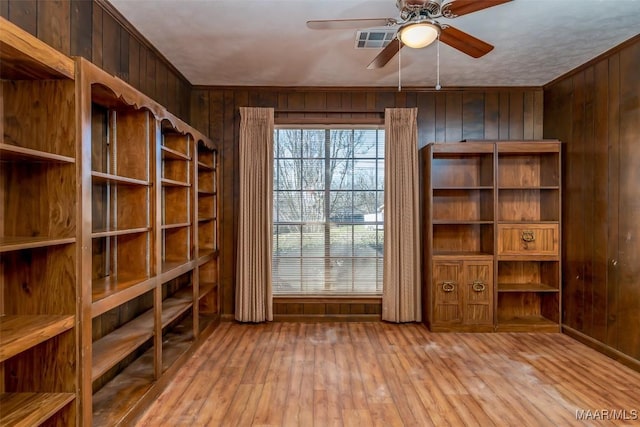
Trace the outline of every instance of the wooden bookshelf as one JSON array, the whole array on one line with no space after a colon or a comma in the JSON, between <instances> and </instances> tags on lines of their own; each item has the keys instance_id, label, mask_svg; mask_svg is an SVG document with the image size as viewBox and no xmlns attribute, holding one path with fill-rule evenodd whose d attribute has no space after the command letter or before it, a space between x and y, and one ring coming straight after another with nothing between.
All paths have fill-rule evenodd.
<instances>
[{"instance_id":1,"label":"wooden bookshelf","mask_svg":"<svg viewBox=\"0 0 640 427\"><path fill-rule=\"evenodd\" d=\"M0 331L0 425L127 425L166 384L184 359L200 344L199 337L213 330L214 322L199 322L199 303L214 292L211 265L216 265L217 208L215 202L215 145L205 136L167 111L164 107L116 77L81 58L72 60L0 17L1 136L0 143ZM198 186L201 173L211 178L199 196ZM200 276L204 279L206 294L200 299ZM208 213L200 215L198 201ZM199 260L208 266L200 270Z\"/></svg>"},{"instance_id":2,"label":"wooden bookshelf","mask_svg":"<svg viewBox=\"0 0 640 427\"><path fill-rule=\"evenodd\" d=\"M78 351L76 306L79 282L78 246L80 231L80 219L76 208L79 197L77 175L78 144L76 136L76 85L73 61L0 17L0 254L0 398L0 425L76 425L76 368Z\"/></svg>"},{"instance_id":3,"label":"wooden bookshelf","mask_svg":"<svg viewBox=\"0 0 640 427\"><path fill-rule=\"evenodd\" d=\"M209 149L205 144L199 143L197 147L197 180L198 266L198 301L197 308L199 315L199 327L203 327L208 324L211 319L217 320L219 316L218 263L217 251L218 247L218 200L217 196L218 174L218 154L216 150Z\"/></svg>"},{"instance_id":4,"label":"wooden bookshelf","mask_svg":"<svg viewBox=\"0 0 640 427\"><path fill-rule=\"evenodd\" d=\"M424 175L424 257L425 272L423 306L429 328L438 331L526 331L560 331L560 210L561 202L560 143L556 141L470 141L458 143L431 143L421 150Z\"/></svg>"}]
</instances>

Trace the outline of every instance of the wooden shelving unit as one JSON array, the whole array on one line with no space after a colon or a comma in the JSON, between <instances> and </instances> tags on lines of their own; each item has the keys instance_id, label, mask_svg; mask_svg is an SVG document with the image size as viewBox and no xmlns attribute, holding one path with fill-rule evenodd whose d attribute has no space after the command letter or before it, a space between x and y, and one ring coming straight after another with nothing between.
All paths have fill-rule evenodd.
<instances>
[{"instance_id":1,"label":"wooden shelving unit","mask_svg":"<svg viewBox=\"0 0 640 427\"><path fill-rule=\"evenodd\" d=\"M218 153L201 142L197 146L197 203L198 237L198 308L200 328L203 328L211 322L219 320L218 253L218 199L217 195L218 187Z\"/></svg>"},{"instance_id":2,"label":"wooden shelving unit","mask_svg":"<svg viewBox=\"0 0 640 427\"><path fill-rule=\"evenodd\" d=\"M496 144L497 160L497 209L498 217L496 254L497 260L497 331L543 331L560 332L561 287L560 264L561 173L560 143L555 142L500 142Z\"/></svg>"},{"instance_id":3,"label":"wooden shelving unit","mask_svg":"<svg viewBox=\"0 0 640 427\"><path fill-rule=\"evenodd\" d=\"M432 330L505 331L559 331L560 313L560 143L556 141L471 141L459 143L431 143L421 151L424 175L423 196L425 217L424 238L425 291L423 304L427 323Z\"/></svg>"},{"instance_id":4,"label":"wooden shelving unit","mask_svg":"<svg viewBox=\"0 0 640 427\"><path fill-rule=\"evenodd\" d=\"M214 322L200 322L199 306L217 290L216 215L215 147L209 139L168 112L165 108L122 81L81 58L71 60L0 17L1 136L0 143L0 385L0 425L128 425L155 398L184 361L215 326ZM198 194L198 183L204 173L203 190Z\"/></svg>"},{"instance_id":5,"label":"wooden shelving unit","mask_svg":"<svg viewBox=\"0 0 640 427\"><path fill-rule=\"evenodd\" d=\"M83 323L82 338L89 346L90 361L83 360L82 374L83 422L88 425L109 425L130 422L140 410L158 394L168 375L176 371L176 367L196 346L199 337L210 330L198 329L198 266L197 170L196 141L212 150L214 145L201 134L169 113L164 108L121 81L82 59L78 59L84 103L80 120L89 131L82 133L91 141L83 146L92 148L83 153L92 170L83 171L83 180L91 192L85 210L91 213L91 228L83 236L92 250L84 254L85 265L90 265L90 288L86 287L84 295L91 295L91 301L83 300Z\"/></svg>"},{"instance_id":6,"label":"wooden shelving unit","mask_svg":"<svg viewBox=\"0 0 640 427\"><path fill-rule=\"evenodd\" d=\"M0 18L0 232L0 425L75 425L77 411L75 366L77 361L76 314L79 218L76 209L78 197L77 182L77 145L75 121L76 107L73 61L32 37L4 19Z\"/></svg>"},{"instance_id":7,"label":"wooden shelving unit","mask_svg":"<svg viewBox=\"0 0 640 427\"><path fill-rule=\"evenodd\" d=\"M433 331L488 331L493 329L493 265L494 229L494 145L483 143L466 144L431 144L421 152L425 175L424 198L425 218L429 218L425 227L425 265L427 269L425 276L424 304L427 324Z\"/></svg>"}]
</instances>

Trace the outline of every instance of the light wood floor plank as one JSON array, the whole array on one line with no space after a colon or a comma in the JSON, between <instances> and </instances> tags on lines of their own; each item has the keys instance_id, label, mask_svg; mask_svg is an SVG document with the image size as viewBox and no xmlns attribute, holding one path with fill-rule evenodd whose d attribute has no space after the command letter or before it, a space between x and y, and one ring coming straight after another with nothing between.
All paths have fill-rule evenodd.
<instances>
[{"instance_id":1,"label":"light wood floor plank","mask_svg":"<svg viewBox=\"0 0 640 427\"><path fill-rule=\"evenodd\" d=\"M510 333L492 334L472 333L432 333L419 324L370 323L274 323L254 325L222 323L177 374L175 379L138 422L138 426L318 426L529 426L640 425L640 420L576 420L576 411L617 410L640 414L640 374L562 334Z\"/></svg>"}]
</instances>

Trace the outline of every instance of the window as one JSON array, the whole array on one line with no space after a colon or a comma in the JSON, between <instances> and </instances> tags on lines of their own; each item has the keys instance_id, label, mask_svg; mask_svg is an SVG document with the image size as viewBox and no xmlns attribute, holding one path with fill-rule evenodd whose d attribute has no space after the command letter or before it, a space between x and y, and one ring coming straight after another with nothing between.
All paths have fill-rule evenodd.
<instances>
[{"instance_id":1,"label":"window","mask_svg":"<svg viewBox=\"0 0 640 427\"><path fill-rule=\"evenodd\" d=\"M350 128L296 129L277 127L274 136L274 177L273 294L337 295L382 294L382 285L384 171L384 130L376 128Z\"/></svg>"}]
</instances>

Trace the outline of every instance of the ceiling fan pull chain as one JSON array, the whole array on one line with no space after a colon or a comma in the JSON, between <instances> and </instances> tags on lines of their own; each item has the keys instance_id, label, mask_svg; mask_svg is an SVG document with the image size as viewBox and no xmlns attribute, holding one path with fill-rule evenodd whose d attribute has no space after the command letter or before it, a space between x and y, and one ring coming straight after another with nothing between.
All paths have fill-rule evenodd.
<instances>
[{"instance_id":1,"label":"ceiling fan pull chain","mask_svg":"<svg viewBox=\"0 0 640 427\"><path fill-rule=\"evenodd\" d=\"M401 92L401 54L402 56L401 50L402 44L400 41L398 44L398 92Z\"/></svg>"},{"instance_id":2,"label":"ceiling fan pull chain","mask_svg":"<svg viewBox=\"0 0 640 427\"><path fill-rule=\"evenodd\" d=\"M440 80L440 36L438 35L436 43L437 53L437 80L435 88L436 90L440 90L441 89Z\"/></svg>"}]
</instances>

